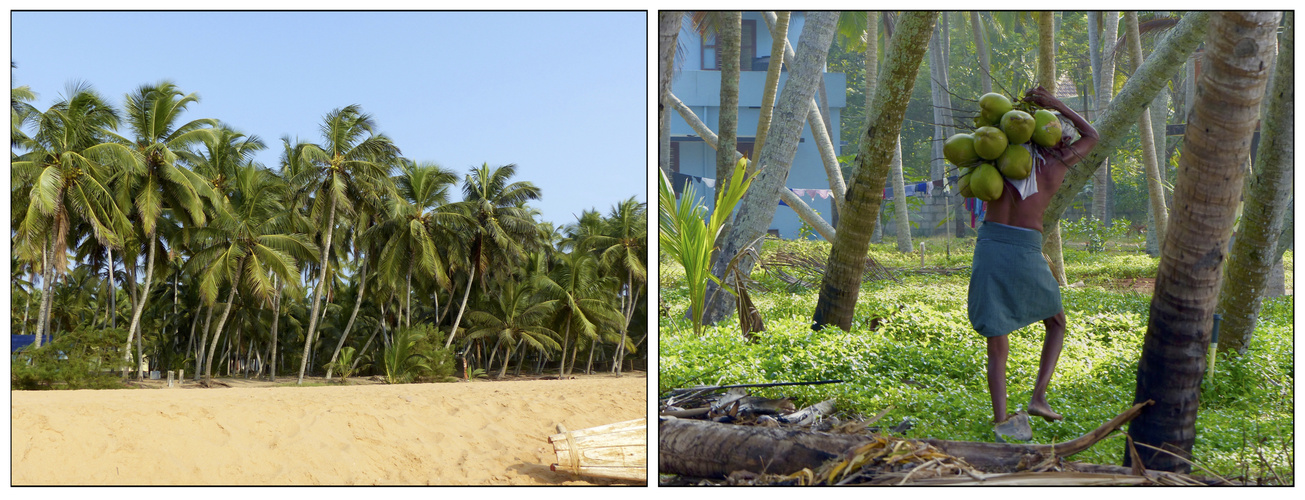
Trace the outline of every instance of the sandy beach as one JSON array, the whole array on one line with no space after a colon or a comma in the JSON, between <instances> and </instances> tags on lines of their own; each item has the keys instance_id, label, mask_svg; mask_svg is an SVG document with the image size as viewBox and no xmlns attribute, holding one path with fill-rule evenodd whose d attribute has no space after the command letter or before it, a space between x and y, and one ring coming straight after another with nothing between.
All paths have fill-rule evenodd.
<instances>
[{"instance_id":1,"label":"sandy beach","mask_svg":"<svg viewBox=\"0 0 1305 500\"><path fill-rule=\"evenodd\" d=\"M647 377L641 373L616 377L608 375L562 380L483 381L435 384L278 387L266 382L230 381L232 387L211 389L186 387L88 391L11 391L12 485L578 485L619 483L602 479L578 478L548 469L557 460L547 439L561 424L573 430L644 417L647 406Z\"/></svg>"}]
</instances>

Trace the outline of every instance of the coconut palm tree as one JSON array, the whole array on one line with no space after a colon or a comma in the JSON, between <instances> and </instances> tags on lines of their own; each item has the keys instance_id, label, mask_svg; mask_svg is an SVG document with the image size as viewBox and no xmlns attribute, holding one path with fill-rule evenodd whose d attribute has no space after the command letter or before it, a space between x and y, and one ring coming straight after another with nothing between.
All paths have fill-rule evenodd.
<instances>
[{"instance_id":1,"label":"coconut palm tree","mask_svg":"<svg viewBox=\"0 0 1305 500\"><path fill-rule=\"evenodd\" d=\"M14 235L16 246L40 255L42 274L42 301L37 323L37 348L46 332L49 316L49 297L56 269L64 273L67 268L66 252L70 230L79 218L89 223L92 234L105 245L122 246L121 232L129 226L123 210L115 201L107 185L113 167L122 168L135 163L136 159L128 148L105 139L119 123L118 113L86 84L73 84L66 90L66 97L30 119L36 124L33 136L20 140L24 153L11 160L12 179L15 186L27 187L23 203L26 209Z\"/></svg>"},{"instance_id":2,"label":"coconut palm tree","mask_svg":"<svg viewBox=\"0 0 1305 500\"><path fill-rule=\"evenodd\" d=\"M658 103L659 166L666 175L671 175L667 163L670 157L670 138L669 131L671 106L667 98L671 95L671 79L674 68L674 59L678 47L677 40L684 16L684 12L678 11L658 11L658 44L659 48L658 65Z\"/></svg>"},{"instance_id":3,"label":"coconut palm tree","mask_svg":"<svg viewBox=\"0 0 1305 500\"><path fill-rule=\"evenodd\" d=\"M283 282L295 279L298 260L309 260L316 257L318 249L305 233L291 232L296 225L295 214L283 205L289 187L271 172L253 165L238 168L233 182L234 194L229 198L230 206L204 227L196 230L196 238L210 243L198 249L187 265L199 275L199 292L205 303L211 307L215 304L220 287L227 284L228 290L225 308L216 326L205 364L205 378L211 379L212 360L225 324L231 312L238 289L252 302L262 307L269 304L279 290L272 282L272 275Z\"/></svg>"},{"instance_id":4,"label":"coconut palm tree","mask_svg":"<svg viewBox=\"0 0 1305 500\"><path fill-rule=\"evenodd\" d=\"M1101 13L1102 32L1099 45L1101 49L1099 72L1094 79L1097 83L1095 108L1098 114L1103 114L1109 106L1113 92L1116 61L1113 41L1117 39L1120 15L1119 11L1108 11ZM1109 159L1107 156L1094 177L1092 213L1102 225L1109 225L1109 215L1107 211L1109 174ZM1089 34L1094 33L1094 26L1089 26Z\"/></svg>"},{"instance_id":5,"label":"coconut palm tree","mask_svg":"<svg viewBox=\"0 0 1305 500\"><path fill-rule=\"evenodd\" d=\"M502 362L497 378L504 377L512 353L525 346L541 354L561 349L555 338L558 334L545 325L546 318L557 305L557 300L542 300L528 284L509 281L502 284L486 310L468 312L468 321L472 326L468 328L467 339L482 339L494 341L493 353L501 347L503 351ZM494 355L486 364L487 370L492 363Z\"/></svg>"},{"instance_id":6,"label":"coconut palm tree","mask_svg":"<svg viewBox=\"0 0 1305 500\"><path fill-rule=\"evenodd\" d=\"M400 152L388 137L377 132L374 119L355 104L329 112L324 118L321 128L324 140L322 144L302 143L297 145L289 161L294 164L291 184L297 191L314 194L311 212L320 223L318 230L322 234L319 261L320 268L310 313L298 383L302 384L315 334L318 327L320 310L326 282L336 222L337 213L354 214L356 205L364 202L378 207L382 198L392 192L387 167Z\"/></svg>"},{"instance_id":7,"label":"coconut palm tree","mask_svg":"<svg viewBox=\"0 0 1305 500\"><path fill-rule=\"evenodd\" d=\"M1198 81L1197 101L1189 118L1174 196L1176 207L1201 207L1175 211L1173 221L1164 241L1147 329L1138 366L1135 402L1156 401L1128 425L1133 441L1189 457L1193 447L1201 381L1221 277L1222 265L1243 184L1243 164L1250 154L1250 144L1272 63L1272 50L1281 12L1211 13L1210 29L1205 41L1207 63ZM1185 458L1138 446L1137 453L1146 469L1188 472L1191 462ZM1125 452L1125 465L1131 464L1130 454Z\"/></svg>"},{"instance_id":8,"label":"coconut palm tree","mask_svg":"<svg viewBox=\"0 0 1305 500\"><path fill-rule=\"evenodd\" d=\"M1150 210L1153 220L1153 232L1162 239L1167 226L1168 217L1164 198L1163 179L1158 162L1155 136L1152 132L1152 114L1148 111L1139 115L1138 128L1142 146L1141 159L1145 169L1150 203ZM1132 71L1136 71L1143 59L1138 16L1136 11L1127 11L1125 17L1126 35L1128 39L1127 45L1131 61Z\"/></svg>"},{"instance_id":9,"label":"coconut palm tree","mask_svg":"<svg viewBox=\"0 0 1305 500\"><path fill-rule=\"evenodd\" d=\"M906 106L936 18L937 12L911 12L900 15L886 58L885 71L880 76L874 104L866 115L875 117L868 122L867 133L860 146L860 161L850 194L839 222L838 236L834 241L813 320L815 330L831 323L844 329L850 329L870 236L876 223L893 150L897 142Z\"/></svg>"},{"instance_id":10,"label":"coconut palm tree","mask_svg":"<svg viewBox=\"0 0 1305 500\"><path fill-rule=\"evenodd\" d=\"M128 332L128 349L134 337L139 334L141 317L150 294L157 251L162 244L157 240L156 227L162 212L169 207L197 226L206 223L203 198L216 199L217 195L205 180L178 162L178 152L210 139L218 122L212 119L198 119L180 124L181 115L191 104L200 101L197 94L183 94L171 81L143 85L125 97L125 116L134 139L118 138L121 143L130 145L141 160L133 175L127 177L127 187L133 194L133 222L142 229L147 253L144 278Z\"/></svg>"},{"instance_id":11,"label":"coconut palm tree","mask_svg":"<svg viewBox=\"0 0 1305 500\"><path fill-rule=\"evenodd\" d=\"M628 336L630 323L647 279L647 205L632 197L614 205L604 221L602 233L591 236L592 245L597 253L603 274L618 278L616 293L620 301L618 310L624 318L620 330L620 340L613 356L613 371L619 373L622 359L630 346Z\"/></svg>"},{"instance_id":12,"label":"coconut palm tree","mask_svg":"<svg viewBox=\"0 0 1305 500\"><path fill-rule=\"evenodd\" d=\"M580 251L573 251L561 256L559 263L548 275L540 278L538 287L545 297L557 301L554 314L562 333L562 343L559 364L559 375L568 374L566 348L572 346L571 365L573 368L580 335L592 340L598 340L601 328L619 327L622 322L621 315L608 299L599 272L599 262L591 253ZM571 343L572 331L576 334L576 341Z\"/></svg>"},{"instance_id":13,"label":"coconut palm tree","mask_svg":"<svg viewBox=\"0 0 1305 500\"><path fill-rule=\"evenodd\" d=\"M450 205L461 215L458 228L466 237L469 276L463 298L445 346L449 347L455 337L463 315L473 282L479 276L484 287L485 276L492 266L502 268L506 264L524 259L526 252L538 246L538 233L533 219L528 210L521 207L527 201L540 199L541 190L529 181L509 182L516 172L516 164L509 164L491 169L487 163L472 169L463 182L464 200Z\"/></svg>"}]
</instances>

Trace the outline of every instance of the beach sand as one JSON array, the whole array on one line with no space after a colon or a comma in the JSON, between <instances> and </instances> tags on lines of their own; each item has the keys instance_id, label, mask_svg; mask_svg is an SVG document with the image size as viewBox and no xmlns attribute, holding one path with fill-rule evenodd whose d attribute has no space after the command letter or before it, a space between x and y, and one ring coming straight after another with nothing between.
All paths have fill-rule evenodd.
<instances>
[{"instance_id":1,"label":"beach sand","mask_svg":"<svg viewBox=\"0 0 1305 500\"><path fill-rule=\"evenodd\" d=\"M595 478L580 478L548 469L557 460L547 436L557 433L557 423L574 430L644 417L647 409L647 377L642 373L618 377L607 375L558 380L485 381L433 384L283 387L232 379L230 388L196 388L188 381L186 387L88 391L11 391L12 485L579 485L621 483Z\"/></svg>"}]
</instances>

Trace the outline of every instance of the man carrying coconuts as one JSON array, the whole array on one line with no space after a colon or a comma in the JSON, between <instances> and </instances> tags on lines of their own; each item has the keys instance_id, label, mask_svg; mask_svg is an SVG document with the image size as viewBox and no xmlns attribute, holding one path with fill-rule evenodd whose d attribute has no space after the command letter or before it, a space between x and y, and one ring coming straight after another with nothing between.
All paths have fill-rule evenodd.
<instances>
[{"instance_id":1,"label":"man carrying coconuts","mask_svg":"<svg viewBox=\"0 0 1305 500\"><path fill-rule=\"evenodd\" d=\"M1013 180L1011 174L1003 173L997 186L983 186L985 196L979 196L978 180L970 182L975 196L990 198L983 225L979 228L968 295L968 311L972 327L987 339L987 381L993 405L995 431L999 439L1031 440L1028 415L1038 416L1050 421L1063 419L1047 403L1046 392L1062 348L1066 324L1058 285L1041 250L1043 214L1070 166L1083 157L1098 143L1097 131L1088 122L1042 87L1026 91L1022 107L1055 110L1069 122L1059 137L1037 137L1027 146L1011 144L1010 148L1026 149L1033 159L1032 172ZM1009 350L1008 333L1041 320L1046 330L1037 377L1027 413L1007 414L1006 369ZM999 115L979 118L989 122L991 128L1031 116L1023 111L1013 110L1008 113L1025 113L1016 120L998 121ZM1038 116L1037 125L1042 128L1047 119ZM1047 125L1048 132L1060 125L1059 120L1052 120L1056 126ZM1045 111L1035 110L1035 115L1043 115ZM1080 137L1073 139L1075 129Z\"/></svg>"}]
</instances>

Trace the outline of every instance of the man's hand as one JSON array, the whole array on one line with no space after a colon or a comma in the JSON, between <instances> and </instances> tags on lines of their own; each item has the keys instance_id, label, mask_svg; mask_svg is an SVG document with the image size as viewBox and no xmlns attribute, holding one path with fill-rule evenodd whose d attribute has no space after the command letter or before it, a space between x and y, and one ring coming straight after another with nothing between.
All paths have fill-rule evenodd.
<instances>
[{"instance_id":1,"label":"man's hand","mask_svg":"<svg viewBox=\"0 0 1305 500\"><path fill-rule=\"evenodd\" d=\"M1026 91L1023 101L1033 104L1039 107L1054 109L1061 112L1066 107L1064 103L1057 99L1045 88L1039 86Z\"/></svg>"}]
</instances>

